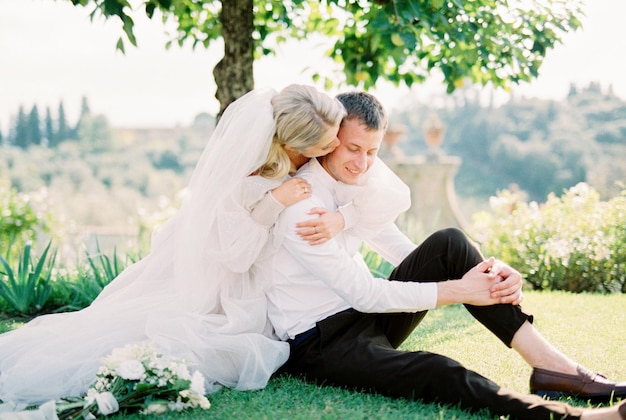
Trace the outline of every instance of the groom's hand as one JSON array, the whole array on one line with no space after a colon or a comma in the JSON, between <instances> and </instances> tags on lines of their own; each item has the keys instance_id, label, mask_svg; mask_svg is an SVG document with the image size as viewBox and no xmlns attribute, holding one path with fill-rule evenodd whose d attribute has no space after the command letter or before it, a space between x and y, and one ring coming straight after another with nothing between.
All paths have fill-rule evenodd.
<instances>
[{"instance_id":1,"label":"groom's hand","mask_svg":"<svg viewBox=\"0 0 626 420\"><path fill-rule=\"evenodd\" d=\"M491 257L479 263L464 274L461 279L442 282L438 283L438 299L437 306L442 306L454 303L465 303L478 306L482 306L498 304L507 304L518 305L523 299L521 274L509 266Z\"/></svg>"},{"instance_id":2,"label":"groom's hand","mask_svg":"<svg viewBox=\"0 0 626 420\"><path fill-rule=\"evenodd\" d=\"M519 305L522 301L524 297L522 292L523 280L521 274L510 266L500 261L496 261L488 273L496 280L493 284L490 289L491 296L499 300L499 303L506 304Z\"/></svg>"}]
</instances>

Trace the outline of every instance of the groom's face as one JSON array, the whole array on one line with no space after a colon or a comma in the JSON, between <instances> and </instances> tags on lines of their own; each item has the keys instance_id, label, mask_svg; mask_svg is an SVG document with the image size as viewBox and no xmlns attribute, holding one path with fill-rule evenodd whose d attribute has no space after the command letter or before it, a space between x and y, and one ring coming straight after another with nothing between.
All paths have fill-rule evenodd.
<instances>
[{"instance_id":1,"label":"groom's face","mask_svg":"<svg viewBox=\"0 0 626 420\"><path fill-rule=\"evenodd\" d=\"M385 131L369 131L366 126L356 119L351 119L343 122L340 127L338 135L340 142L339 146L331 153L325 156L322 160L322 165L335 180L348 184L356 184L363 175L367 172L374 162L382 140Z\"/></svg>"}]
</instances>

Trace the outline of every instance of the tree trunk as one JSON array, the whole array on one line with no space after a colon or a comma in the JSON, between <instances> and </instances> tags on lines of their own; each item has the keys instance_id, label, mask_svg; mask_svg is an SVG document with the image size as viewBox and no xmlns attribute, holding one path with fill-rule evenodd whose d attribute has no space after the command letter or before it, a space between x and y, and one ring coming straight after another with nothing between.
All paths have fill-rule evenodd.
<instances>
[{"instance_id":1,"label":"tree trunk","mask_svg":"<svg viewBox=\"0 0 626 420\"><path fill-rule=\"evenodd\" d=\"M222 0L222 7L220 15L221 30L224 43L224 56L215 67L213 72L217 88L215 96L220 103L219 117L230 103L254 88L253 68L254 54L254 42L252 37L254 28L253 19L253 0Z\"/></svg>"}]
</instances>

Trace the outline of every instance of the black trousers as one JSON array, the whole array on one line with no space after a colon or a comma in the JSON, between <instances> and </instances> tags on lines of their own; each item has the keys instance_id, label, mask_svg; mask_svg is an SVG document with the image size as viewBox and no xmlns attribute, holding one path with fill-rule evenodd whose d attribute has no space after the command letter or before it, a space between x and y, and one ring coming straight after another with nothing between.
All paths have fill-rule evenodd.
<instances>
[{"instance_id":1,"label":"black trousers","mask_svg":"<svg viewBox=\"0 0 626 420\"><path fill-rule=\"evenodd\" d=\"M382 314L367 314L348 310L329 317L317 323L314 333L292 343L290 358L282 370L317 383L373 392L388 396L456 405L471 411L487 409L496 415L507 415L515 419L579 418L582 410L563 403L547 401L537 396L506 390L479 374L465 368L459 363L445 356L423 351L402 351L396 349L411 333L424 317L427 312ZM484 259L479 250L460 230L452 228L439 231L429 237L392 272L389 279L422 282L461 278L468 270ZM526 321L532 322L532 317L523 313L519 306L499 305L481 307L465 305L469 312L508 346L519 327Z\"/></svg>"}]
</instances>

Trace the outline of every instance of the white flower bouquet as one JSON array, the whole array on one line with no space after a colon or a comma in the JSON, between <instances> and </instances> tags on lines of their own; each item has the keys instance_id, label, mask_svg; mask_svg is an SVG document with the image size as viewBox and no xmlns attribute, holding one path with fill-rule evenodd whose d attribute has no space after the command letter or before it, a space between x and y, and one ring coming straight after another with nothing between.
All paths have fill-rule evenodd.
<instances>
[{"instance_id":1,"label":"white flower bouquet","mask_svg":"<svg viewBox=\"0 0 626 420\"><path fill-rule=\"evenodd\" d=\"M121 410L132 410L147 415L161 414L170 411L182 411L188 408L199 407L203 409L210 409L210 401L205 397L204 377L196 370L192 375L182 359L164 356L148 343L115 348L110 355L102 359L102 364L97 374L96 380L83 398L66 398L64 403L57 404L57 411L60 419L89 418L111 414Z\"/></svg>"}]
</instances>

